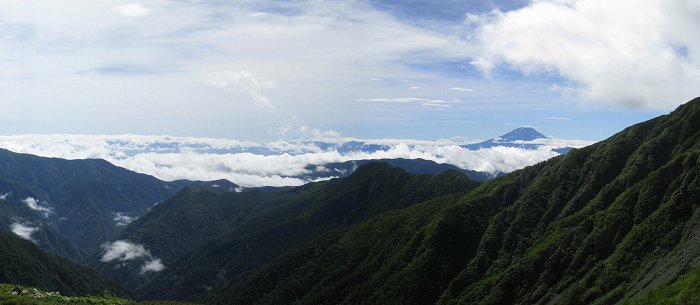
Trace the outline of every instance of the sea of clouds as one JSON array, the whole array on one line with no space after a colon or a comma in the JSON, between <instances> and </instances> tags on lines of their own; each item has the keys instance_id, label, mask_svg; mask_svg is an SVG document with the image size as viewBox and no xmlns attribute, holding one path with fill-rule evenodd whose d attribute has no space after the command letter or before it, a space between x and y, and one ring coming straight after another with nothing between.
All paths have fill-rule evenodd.
<instances>
[{"instance_id":1,"label":"sea of clouds","mask_svg":"<svg viewBox=\"0 0 700 305\"><path fill-rule=\"evenodd\" d=\"M226 179L244 187L271 186L295 186L310 182L301 177L312 173L308 166L355 160L394 158L423 159L456 165L461 168L491 173L509 172L559 155L551 149L566 147L582 147L593 143L589 141L546 139L538 139L534 143L542 145L537 149L528 149L509 147L496 147L474 150L460 147L458 142L449 140L429 141L401 140L386 139L382 140L328 139L321 141L276 142L264 143L244 142L230 139L134 135L89 135L53 134L49 135L24 135L0 136L0 147L16 152L69 159L99 158L128 169L157 177L164 180L188 179L197 180L207 180ZM357 141L367 144L381 145L381 149L357 148L349 150L341 145L351 141Z\"/></svg>"}]
</instances>

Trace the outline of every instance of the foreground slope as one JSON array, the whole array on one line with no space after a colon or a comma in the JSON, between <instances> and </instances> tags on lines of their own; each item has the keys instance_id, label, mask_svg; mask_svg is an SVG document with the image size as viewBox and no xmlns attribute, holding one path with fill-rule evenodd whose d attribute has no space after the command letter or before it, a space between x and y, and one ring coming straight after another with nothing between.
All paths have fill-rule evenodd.
<instances>
[{"instance_id":1,"label":"foreground slope","mask_svg":"<svg viewBox=\"0 0 700 305\"><path fill-rule=\"evenodd\" d=\"M118 238L144 245L154 256L162 259L166 269L143 288L142 295L149 298L189 299L224 280L265 263L287 250L298 246L331 229L360 222L386 211L398 209L441 195L464 192L478 185L459 172L448 171L438 175L412 175L399 168L394 168L382 163L371 163L357 169L350 177L310 184L283 192L267 193L259 192L223 193L211 188L193 188L184 190L169 200L160 204L144 217L128 226ZM130 269L102 263L97 266L101 271L129 287L144 277L139 274L137 264Z\"/></svg>"},{"instance_id":2,"label":"foreground slope","mask_svg":"<svg viewBox=\"0 0 700 305\"><path fill-rule=\"evenodd\" d=\"M60 292L64 295L73 295L102 294L107 293L119 295L127 295L127 293L117 285L89 269L75 265L67 260L52 254L45 253L31 242L21 239L10 234L0 233L0 283L12 283L36 287L47 290Z\"/></svg>"},{"instance_id":3,"label":"foreground slope","mask_svg":"<svg viewBox=\"0 0 700 305\"><path fill-rule=\"evenodd\" d=\"M696 98L670 114L628 128L604 141L490 181L466 195L433 200L398 211L387 213L346 229L332 231L248 274L231 280L217 289L211 303L223 304L613 304L622 300L639 298L655 287L668 284L700 263L700 100Z\"/></svg>"}]
</instances>

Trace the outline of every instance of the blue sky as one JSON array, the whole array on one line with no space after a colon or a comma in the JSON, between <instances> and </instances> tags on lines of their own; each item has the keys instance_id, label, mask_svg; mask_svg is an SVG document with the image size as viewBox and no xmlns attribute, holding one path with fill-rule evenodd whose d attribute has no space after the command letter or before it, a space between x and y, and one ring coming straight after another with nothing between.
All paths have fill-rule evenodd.
<instances>
[{"instance_id":1,"label":"blue sky","mask_svg":"<svg viewBox=\"0 0 700 305\"><path fill-rule=\"evenodd\" d=\"M695 1L605 1L601 0L479 1L385 1L111 1L0 1L0 114L0 134L55 133L98 134L161 134L234 138L242 140L266 141L324 137L438 139L453 138L486 139L523 125L533 125L545 134L556 138L601 140L631 124L655 117L700 94L700 5Z\"/></svg>"}]
</instances>

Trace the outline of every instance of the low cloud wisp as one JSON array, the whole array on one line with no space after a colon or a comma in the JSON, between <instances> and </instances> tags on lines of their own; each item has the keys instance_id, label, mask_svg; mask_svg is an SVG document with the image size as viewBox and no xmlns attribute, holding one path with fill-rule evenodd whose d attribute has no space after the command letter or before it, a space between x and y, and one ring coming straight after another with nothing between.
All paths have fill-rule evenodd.
<instances>
[{"instance_id":1,"label":"low cloud wisp","mask_svg":"<svg viewBox=\"0 0 700 305\"><path fill-rule=\"evenodd\" d=\"M32 234L38 231L40 229L37 227L33 227L23 224L19 222L14 223L10 225L10 230L15 234L22 238L33 242L36 243L36 241L32 238Z\"/></svg>"},{"instance_id":2,"label":"low cloud wisp","mask_svg":"<svg viewBox=\"0 0 700 305\"><path fill-rule=\"evenodd\" d=\"M148 272L158 272L164 270L165 267L162 263L161 259L154 257L143 245L134 243L124 240L118 240L111 243L106 243L102 245L103 250L103 254L100 260L105 263L116 261L119 262L125 262L137 260L142 262L140 269L140 274L144 274Z\"/></svg>"}]
</instances>

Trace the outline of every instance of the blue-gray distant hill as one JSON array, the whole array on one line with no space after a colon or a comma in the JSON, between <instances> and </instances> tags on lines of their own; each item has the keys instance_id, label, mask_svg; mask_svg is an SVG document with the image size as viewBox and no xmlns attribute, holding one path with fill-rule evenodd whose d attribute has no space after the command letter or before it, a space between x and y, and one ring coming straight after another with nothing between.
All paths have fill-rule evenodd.
<instances>
[{"instance_id":1,"label":"blue-gray distant hill","mask_svg":"<svg viewBox=\"0 0 700 305\"><path fill-rule=\"evenodd\" d=\"M169 182L121 168L101 159L69 160L54 158L47 158L0 149L0 209L3 213L0 217L0 231L11 231L11 225L17 223L36 230L31 235L40 247L78 261L82 259L86 253L94 251L105 241L112 237L122 226L146 213L157 203L170 197L186 186L209 185L215 184L226 190L233 190L238 186L225 180L206 182L181 180Z\"/></svg>"}]
</instances>

